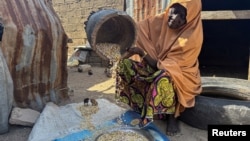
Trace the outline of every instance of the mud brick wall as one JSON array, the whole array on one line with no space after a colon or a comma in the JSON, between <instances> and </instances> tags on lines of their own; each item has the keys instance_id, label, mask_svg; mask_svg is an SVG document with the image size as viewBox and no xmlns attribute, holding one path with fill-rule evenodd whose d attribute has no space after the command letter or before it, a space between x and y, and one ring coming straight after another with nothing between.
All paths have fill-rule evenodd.
<instances>
[{"instance_id":1,"label":"mud brick wall","mask_svg":"<svg viewBox=\"0 0 250 141\"><path fill-rule=\"evenodd\" d=\"M85 33L84 27L84 23L87 19L91 11L95 11L99 9L100 8L113 8L119 10L123 10L123 6L124 0L52 0L52 3L54 8L60 19L65 31L69 38L73 41L72 43L68 43L69 48L68 51L68 56L70 56L73 52L74 48L77 46L82 46L86 44L87 40L86 31ZM102 59L101 59L92 51L90 55L90 59L88 59L89 63L93 63L94 65L98 65L98 64L102 65L103 61Z\"/></svg>"}]
</instances>

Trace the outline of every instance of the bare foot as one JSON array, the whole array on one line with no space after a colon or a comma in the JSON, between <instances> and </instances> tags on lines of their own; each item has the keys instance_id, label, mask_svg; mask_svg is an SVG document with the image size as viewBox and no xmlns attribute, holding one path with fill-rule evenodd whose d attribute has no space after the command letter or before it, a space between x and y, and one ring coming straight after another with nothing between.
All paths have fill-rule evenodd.
<instances>
[{"instance_id":1,"label":"bare foot","mask_svg":"<svg viewBox=\"0 0 250 141\"><path fill-rule=\"evenodd\" d=\"M179 126L177 120L174 116L174 114L169 114L171 115L168 115L167 123L166 134L170 136L174 136L178 134L179 132L180 134Z\"/></svg>"}]
</instances>

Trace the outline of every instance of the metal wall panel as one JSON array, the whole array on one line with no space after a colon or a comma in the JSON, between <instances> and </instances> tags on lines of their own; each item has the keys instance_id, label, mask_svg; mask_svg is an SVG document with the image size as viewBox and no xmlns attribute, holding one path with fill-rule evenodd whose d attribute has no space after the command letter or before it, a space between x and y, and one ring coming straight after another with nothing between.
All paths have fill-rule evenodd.
<instances>
[{"instance_id":1,"label":"metal wall panel","mask_svg":"<svg viewBox=\"0 0 250 141\"><path fill-rule=\"evenodd\" d=\"M50 0L0 0L0 21L4 26L4 31L2 39L1 47L8 66L14 83L14 92L15 106L22 107L29 107L36 110L42 110L48 101L58 102L62 99L67 99L67 35L66 35L58 17L53 8Z\"/></svg>"},{"instance_id":2,"label":"metal wall panel","mask_svg":"<svg viewBox=\"0 0 250 141\"><path fill-rule=\"evenodd\" d=\"M155 15L164 11L168 4L170 0L126 0L126 7L127 5L126 11L129 15L133 17L135 21L139 21L145 19L146 17Z\"/></svg>"}]
</instances>

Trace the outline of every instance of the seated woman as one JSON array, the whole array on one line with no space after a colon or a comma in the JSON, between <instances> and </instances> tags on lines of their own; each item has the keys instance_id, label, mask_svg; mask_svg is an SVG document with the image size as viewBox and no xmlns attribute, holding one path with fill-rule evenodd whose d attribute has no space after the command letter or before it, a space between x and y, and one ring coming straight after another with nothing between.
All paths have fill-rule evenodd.
<instances>
[{"instance_id":1,"label":"seated woman","mask_svg":"<svg viewBox=\"0 0 250 141\"><path fill-rule=\"evenodd\" d=\"M141 114L141 126L145 126L155 118L167 119L167 124L166 135L174 135L180 131L178 126L177 117L187 108L193 107L195 103L195 97L202 92L198 58L202 46L203 38L203 32L201 18L201 0L173 0L167 9L162 13L153 17L150 17L137 23L138 35L136 43L136 46L128 48L125 54L118 64L117 73L117 89L116 93L120 100L126 103L134 110Z\"/></svg>"}]
</instances>

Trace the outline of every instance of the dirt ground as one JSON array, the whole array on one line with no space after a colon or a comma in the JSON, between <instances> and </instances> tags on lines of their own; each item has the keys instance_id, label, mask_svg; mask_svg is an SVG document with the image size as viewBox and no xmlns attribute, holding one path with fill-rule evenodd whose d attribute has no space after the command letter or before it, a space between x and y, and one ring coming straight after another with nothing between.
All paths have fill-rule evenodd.
<instances>
[{"instance_id":1,"label":"dirt ground","mask_svg":"<svg viewBox=\"0 0 250 141\"><path fill-rule=\"evenodd\" d=\"M70 94L70 100L68 103L75 103L82 102L84 98L103 98L107 99L113 103L115 103L120 106L126 108L127 106L121 103L117 103L115 99L115 79L106 76L104 67L91 67L93 74L89 75L87 71L79 72L78 71L77 67L68 67L68 86L70 89L69 96ZM169 141L183 141L181 140L190 141L207 141L207 131L194 128L180 121L180 125L181 133L178 135L173 137L169 137ZM32 129L32 127L16 126L10 124L9 132L0 136L0 141L27 141L27 140ZM212 76L220 76L240 78L246 78L246 74L241 72L243 71L237 72L236 70L236 74L230 73L226 74L224 73L220 74L221 71L217 72L218 68L208 69L211 71L207 72L205 71L203 66L201 75ZM155 120L155 123L163 133L164 131L165 133L166 125L165 121ZM62 103L62 105L68 104L66 103ZM228 68L227 71L222 72L228 72Z\"/></svg>"},{"instance_id":2,"label":"dirt ground","mask_svg":"<svg viewBox=\"0 0 250 141\"><path fill-rule=\"evenodd\" d=\"M68 87L70 88L71 92L69 93L70 97L70 102L68 103L75 103L82 102L84 98L104 98L119 105L119 106L127 108L126 107L128 106L121 104L123 103L117 103L115 100L115 79L106 76L104 67L91 67L91 69L93 73L94 74L90 75L86 72L78 72L77 68L75 67L68 67ZM180 141L184 140L189 141L206 141L207 137L206 131L197 129L189 126L184 123L180 122L181 133L177 136L168 138L172 141ZM27 141L27 140L32 129L32 127L17 126L11 125L10 126L9 132L2 135L0 135L0 141ZM156 119L155 123L159 128L163 132L165 132L166 125L164 121L157 121Z\"/></svg>"}]
</instances>

